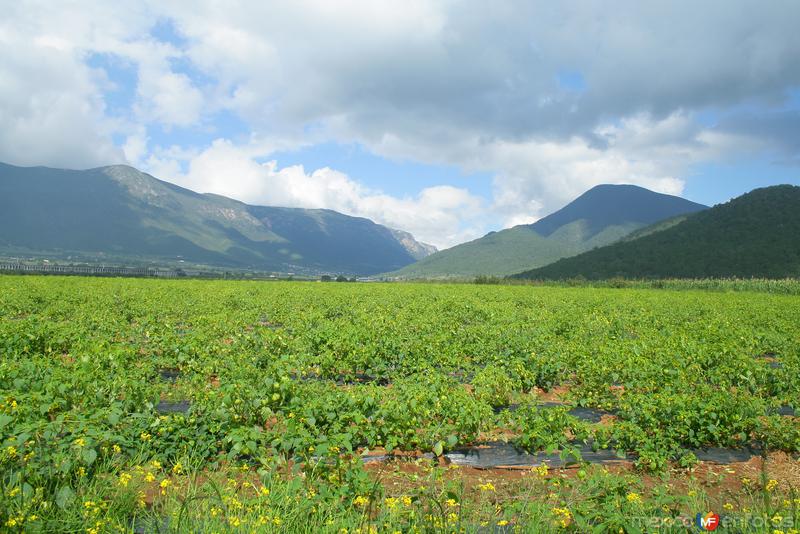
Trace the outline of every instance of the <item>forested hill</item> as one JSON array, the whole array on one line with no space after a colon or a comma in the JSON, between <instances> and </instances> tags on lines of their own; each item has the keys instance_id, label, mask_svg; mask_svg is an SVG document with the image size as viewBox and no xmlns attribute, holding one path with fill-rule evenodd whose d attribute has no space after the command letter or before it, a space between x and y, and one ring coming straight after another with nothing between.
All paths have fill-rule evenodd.
<instances>
[{"instance_id":1,"label":"forested hill","mask_svg":"<svg viewBox=\"0 0 800 534\"><path fill-rule=\"evenodd\" d=\"M681 222L651 233L642 232L642 237L605 246L543 267L518 274L515 278L546 279L561 279L583 277L590 279L603 279L615 277L640 278L764 277L769 278L800 277L800 186L780 185L755 190L723 204L688 216Z\"/></svg>"}]
</instances>

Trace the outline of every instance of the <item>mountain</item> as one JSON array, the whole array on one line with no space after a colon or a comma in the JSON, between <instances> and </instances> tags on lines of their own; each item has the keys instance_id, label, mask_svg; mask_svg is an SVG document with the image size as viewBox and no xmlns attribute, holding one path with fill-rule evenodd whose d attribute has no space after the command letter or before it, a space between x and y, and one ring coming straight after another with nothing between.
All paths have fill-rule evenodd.
<instances>
[{"instance_id":1,"label":"mountain","mask_svg":"<svg viewBox=\"0 0 800 534\"><path fill-rule=\"evenodd\" d=\"M605 279L614 277L639 278L763 277L768 278L800 277L800 186L780 185L755 190L725 203L668 224L661 224L641 232L640 236L604 247L514 276L520 278L545 279L560 279L582 277L589 279Z\"/></svg>"},{"instance_id":2,"label":"mountain","mask_svg":"<svg viewBox=\"0 0 800 534\"><path fill-rule=\"evenodd\" d=\"M252 206L223 196L197 193L157 179L128 166L121 165L78 171L42 167L24 168L0 163L0 252L12 255L34 254L104 259L114 258L150 261L183 261L214 266L312 274L323 272L368 275L403 267L435 249L415 241L410 234L378 225L368 219L348 216L329 210Z\"/></svg>"},{"instance_id":3,"label":"mountain","mask_svg":"<svg viewBox=\"0 0 800 534\"><path fill-rule=\"evenodd\" d=\"M707 207L679 197L658 193L633 185L598 185L583 194L565 207L531 225L522 225L489 234L479 239L438 252L388 275L403 278L430 278L454 276L507 275L548 264L560 259L617 241L634 231L661 220L706 209Z\"/></svg>"}]
</instances>

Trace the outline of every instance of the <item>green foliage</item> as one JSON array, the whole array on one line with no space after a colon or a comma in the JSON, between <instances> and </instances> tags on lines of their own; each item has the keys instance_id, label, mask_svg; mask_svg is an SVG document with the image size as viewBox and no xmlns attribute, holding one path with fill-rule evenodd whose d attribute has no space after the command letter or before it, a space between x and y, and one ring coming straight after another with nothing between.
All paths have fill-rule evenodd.
<instances>
[{"instance_id":1,"label":"green foliage","mask_svg":"<svg viewBox=\"0 0 800 534\"><path fill-rule=\"evenodd\" d=\"M475 397L495 408L507 406L510 402L514 389L512 381L504 369L494 365L490 365L478 371L472 381Z\"/></svg>"},{"instance_id":2,"label":"green foliage","mask_svg":"<svg viewBox=\"0 0 800 534\"><path fill-rule=\"evenodd\" d=\"M771 293L637 289L453 285L273 283L180 280L172 281L0 276L0 519L4 523L21 515L43 517L39 530L85 530L98 521L128 529L132 517L140 514L138 490L159 494L149 513L152 520L165 509L202 531L222 530L228 520L246 515L231 505L232 491L183 480L189 501L162 499L157 484L175 478L176 465L212 478L258 480L291 504L266 496L252 506L314 530L328 530L327 520L352 530L376 517L407 531L413 523L434 530L451 519L444 502L460 495L452 488L415 492L403 515L388 506L358 459L367 449L439 454L501 436L530 451L559 450L571 456L582 442L635 454L642 469L660 472L696 464L691 450L708 446L736 447L758 441L770 450L800 451L796 420L766 414L779 405L798 405L800 313L796 296ZM570 496L574 523L617 525L634 505L619 502L617 481L588 476L584 493ZM563 408L537 408L535 387L546 390L561 387L567 403L609 409L615 416L600 426L575 419ZM545 526L553 525L552 509L531 507L507 512ZM158 413L159 402L189 401L188 413ZM512 401L523 404L517 411L492 412ZM621 504L612 522L597 519L616 505ZM173 382L159 378L161 369L178 370ZM118 483L122 474L133 476L129 487ZM143 480L149 469L156 478L149 487ZM485 512L474 509L470 521Z\"/></svg>"}]
</instances>

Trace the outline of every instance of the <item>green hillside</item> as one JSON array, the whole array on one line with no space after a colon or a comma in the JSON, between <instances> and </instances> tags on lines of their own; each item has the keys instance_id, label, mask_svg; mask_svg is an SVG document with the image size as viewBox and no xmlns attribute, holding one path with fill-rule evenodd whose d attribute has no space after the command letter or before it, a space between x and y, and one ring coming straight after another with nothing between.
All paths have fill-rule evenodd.
<instances>
[{"instance_id":1,"label":"green hillside","mask_svg":"<svg viewBox=\"0 0 800 534\"><path fill-rule=\"evenodd\" d=\"M620 240L632 232L657 221L704 209L706 207L678 197L657 193L633 185L601 185L590 190L560 210L530 225L522 225L489 234L479 239L438 252L386 276L405 278L440 278L485 275L504 276L544 265Z\"/></svg>"},{"instance_id":2,"label":"green hillside","mask_svg":"<svg viewBox=\"0 0 800 534\"><path fill-rule=\"evenodd\" d=\"M604 279L613 277L640 278L762 277L767 278L800 277L800 186L781 185L759 189L705 211L691 215L676 224L665 225L636 239L620 242L553 263L544 267L514 275L518 278L545 279L560 279L582 277L589 279Z\"/></svg>"},{"instance_id":3,"label":"green hillside","mask_svg":"<svg viewBox=\"0 0 800 534\"><path fill-rule=\"evenodd\" d=\"M72 254L100 259L107 257L172 261L179 260L228 267L239 267L270 271L307 273L328 272L365 275L396 269L413 262L429 249L418 243L409 234L390 229L363 218L347 216L333 211L253 206L218 195L200 194L157 179L127 166L115 166L79 171L44 168L24 168L0 164L0 251L9 255L22 251L62 256Z\"/></svg>"}]
</instances>

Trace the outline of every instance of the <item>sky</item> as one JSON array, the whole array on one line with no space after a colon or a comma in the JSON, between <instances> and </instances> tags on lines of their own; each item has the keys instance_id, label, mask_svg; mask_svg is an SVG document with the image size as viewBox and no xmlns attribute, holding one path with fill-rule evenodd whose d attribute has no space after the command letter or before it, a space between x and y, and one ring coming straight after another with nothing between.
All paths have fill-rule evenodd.
<instances>
[{"instance_id":1,"label":"sky","mask_svg":"<svg viewBox=\"0 0 800 534\"><path fill-rule=\"evenodd\" d=\"M632 183L713 206L760 186L800 181L800 1L751 1L490 1L212 0L135 2L0 0L0 161L21 166L41 165L77 169L124 163L192 190L221 194L253 204L332 209L411 232L418 240L445 248L515 224L530 223L554 211L598 183Z\"/></svg>"}]
</instances>

